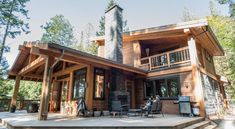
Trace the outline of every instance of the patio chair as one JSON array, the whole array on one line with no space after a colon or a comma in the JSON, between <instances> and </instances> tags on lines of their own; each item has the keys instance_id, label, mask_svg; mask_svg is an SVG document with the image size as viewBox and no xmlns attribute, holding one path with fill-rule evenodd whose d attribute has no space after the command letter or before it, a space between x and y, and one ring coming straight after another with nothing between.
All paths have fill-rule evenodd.
<instances>
[{"instance_id":1,"label":"patio chair","mask_svg":"<svg viewBox=\"0 0 235 129\"><path fill-rule=\"evenodd\" d=\"M122 116L123 109L122 108L121 101L112 101L112 113L115 115L117 112L120 117Z\"/></svg>"},{"instance_id":2,"label":"patio chair","mask_svg":"<svg viewBox=\"0 0 235 129\"><path fill-rule=\"evenodd\" d=\"M154 114L162 114L163 118L164 116L164 115L162 111L162 102L160 101L154 101L151 107L151 109L148 115L149 116L155 117L152 115ZM143 112L147 112L147 110L146 109L142 109L141 114L142 117L143 113Z\"/></svg>"},{"instance_id":3,"label":"patio chair","mask_svg":"<svg viewBox=\"0 0 235 129\"><path fill-rule=\"evenodd\" d=\"M147 109L141 108L141 118L143 115L143 113L149 112L148 113L147 117L148 116L149 116L151 113L153 117L152 111L156 109L157 105L156 101L154 101L151 106L150 112L147 111L149 110Z\"/></svg>"},{"instance_id":4,"label":"patio chair","mask_svg":"<svg viewBox=\"0 0 235 129\"><path fill-rule=\"evenodd\" d=\"M164 116L164 115L162 111L162 102L160 101L155 102L158 103L156 105L156 109L155 110L151 110L151 113L154 114L162 114L163 118Z\"/></svg>"}]
</instances>

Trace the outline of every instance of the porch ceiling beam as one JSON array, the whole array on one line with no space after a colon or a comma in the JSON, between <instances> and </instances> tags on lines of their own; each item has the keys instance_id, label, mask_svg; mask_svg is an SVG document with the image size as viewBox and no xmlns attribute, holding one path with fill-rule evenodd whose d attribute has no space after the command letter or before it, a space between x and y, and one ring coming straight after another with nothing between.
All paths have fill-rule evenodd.
<instances>
[{"instance_id":1,"label":"porch ceiling beam","mask_svg":"<svg viewBox=\"0 0 235 129\"><path fill-rule=\"evenodd\" d=\"M170 32L152 33L145 34L135 35L128 36L124 36L123 39L126 43L126 41L139 40L147 40L154 39L165 38L169 38L180 37L187 36L184 32L183 30L178 30L175 32L176 31Z\"/></svg>"},{"instance_id":2,"label":"porch ceiling beam","mask_svg":"<svg viewBox=\"0 0 235 129\"><path fill-rule=\"evenodd\" d=\"M86 65L77 65L75 66L71 66L73 67L66 68L63 70L57 72L52 75L52 77L60 76L63 75L68 74L73 71L79 69L86 67Z\"/></svg>"},{"instance_id":3,"label":"porch ceiling beam","mask_svg":"<svg viewBox=\"0 0 235 129\"><path fill-rule=\"evenodd\" d=\"M77 54L72 52L69 52L65 50L65 53L62 59L61 60L69 62L73 61L74 62L77 64L87 65L92 64L98 64L117 68L131 72L137 73L146 76L147 74L147 73L136 68L133 68L129 66L122 64L118 64L114 62L110 61L109 60L98 57L94 57L83 53L82 52ZM48 49L42 49L34 47L36 48L32 49L34 51L30 51L33 53L31 54L44 55L49 55L54 57L57 58L61 55L61 52L58 50L59 48L47 50ZM68 49L67 47L66 49ZM100 59L97 59L98 58Z\"/></svg>"},{"instance_id":4,"label":"porch ceiling beam","mask_svg":"<svg viewBox=\"0 0 235 129\"><path fill-rule=\"evenodd\" d=\"M40 56L41 57L39 57L26 66L20 70L19 75L24 75L38 67L45 63L45 58L44 58Z\"/></svg>"},{"instance_id":5,"label":"porch ceiling beam","mask_svg":"<svg viewBox=\"0 0 235 129\"><path fill-rule=\"evenodd\" d=\"M42 75L34 74L27 74L23 76L25 77L37 79L43 79L43 76ZM11 73L13 72L9 73L9 75L16 76L19 74L15 73Z\"/></svg>"}]
</instances>

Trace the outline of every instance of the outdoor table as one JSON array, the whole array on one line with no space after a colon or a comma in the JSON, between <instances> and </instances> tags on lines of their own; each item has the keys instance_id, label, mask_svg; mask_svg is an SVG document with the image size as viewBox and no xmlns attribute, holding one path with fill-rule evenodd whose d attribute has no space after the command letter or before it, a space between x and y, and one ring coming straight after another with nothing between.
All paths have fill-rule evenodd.
<instances>
[{"instance_id":1,"label":"outdoor table","mask_svg":"<svg viewBox=\"0 0 235 129\"><path fill-rule=\"evenodd\" d=\"M142 110L140 109L129 109L128 113L128 117L131 116L136 116L140 115L140 114ZM135 115L130 115L133 114Z\"/></svg>"}]
</instances>

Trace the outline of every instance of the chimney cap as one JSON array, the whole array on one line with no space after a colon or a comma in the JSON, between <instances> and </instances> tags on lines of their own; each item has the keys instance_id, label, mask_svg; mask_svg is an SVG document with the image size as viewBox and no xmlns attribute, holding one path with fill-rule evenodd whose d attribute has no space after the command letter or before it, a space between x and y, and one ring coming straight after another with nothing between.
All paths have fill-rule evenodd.
<instances>
[{"instance_id":1,"label":"chimney cap","mask_svg":"<svg viewBox=\"0 0 235 129\"><path fill-rule=\"evenodd\" d=\"M116 7L122 11L123 9L118 5L116 4L112 6L105 11L105 13L107 13L111 10Z\"/></svg>"}]
</instances>

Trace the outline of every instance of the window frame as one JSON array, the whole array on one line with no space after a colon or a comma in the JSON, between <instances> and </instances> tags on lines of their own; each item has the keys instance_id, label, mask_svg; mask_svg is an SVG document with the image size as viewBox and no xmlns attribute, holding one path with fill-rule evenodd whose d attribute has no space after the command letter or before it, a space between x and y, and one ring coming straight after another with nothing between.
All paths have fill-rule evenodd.
<instances>
[{"instance_id":1,"label":"window frame","mask_svg":"<svg viewBox=\"0 0 235 129\"><path fill-rule=\"evenodd\" d=\"M157 94L156 83L157 80L164 80L165 85L167 86L166 89L167 87L167 92L168 96L169 96L169 88L171 88L167 85L168 79L176 78L177 79L178 87L178 95L182 95L181 94L181 88L180 79L180 75L169 75L171 76L166 76L152 79L150 80L145 80L144 82L144 86L143 84L144 88L144 99L146 100L151 96L146 96L147 92L146 94L146 87L148 82L154 82L155 84L153 86L153 94L155 95ZM178 98L178 96L176 97L164 97L160 97L161 100L177 100Z\"/></svg>"},{"instance_id":2,"label":"window frame","mask_svg":"<svg viewBox=\"0 0 235 129\"><path fill-rule=\"evenodd\" d=\"M72 94L71 98L72 96L71 100L77 100L82 98L83 97L80 97L75 98L74 95L75 79L76 77L75 78L75 73L79 71L83 71L84 69L85 73L85 80L84 93L84 97L83 95L84 100L86 96L86 92L87 80L87 68L84 68L76 70L73 72L73 80L72 84L73 82L72 89ZM78 91L78 95L79 97L79 92ZM78 75L80 76L83 74ZM80 85L78 88L79 90Z\"/></svg>"},{"instance_id":3,"label":"window frame","mask_svg":"<svg viewBox=\"0 0 235 129\"><path fill-rule=\"evenodd\" d=\"M94 70L93 85L93 90L94 88L93 93L93 99L96 100L105 100L105 78L106 80L105 73L105 69L95 67ZM104 78L103 87L103 96L101 97L97 97L95 96L96 82L96 75L100 75L103 76L100 74L96 74L96 70L101 70L103 73Z\"/></svg>"}]
</instances>

